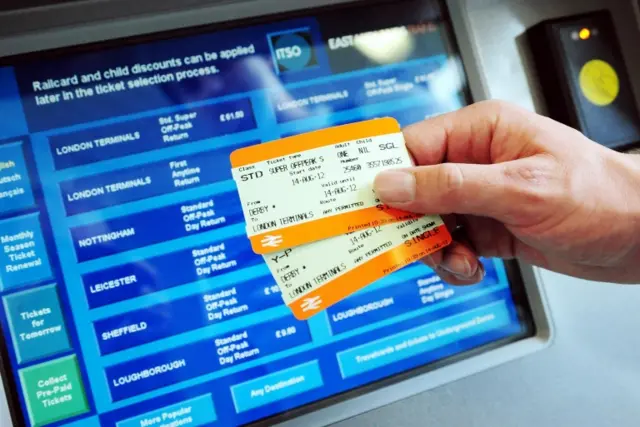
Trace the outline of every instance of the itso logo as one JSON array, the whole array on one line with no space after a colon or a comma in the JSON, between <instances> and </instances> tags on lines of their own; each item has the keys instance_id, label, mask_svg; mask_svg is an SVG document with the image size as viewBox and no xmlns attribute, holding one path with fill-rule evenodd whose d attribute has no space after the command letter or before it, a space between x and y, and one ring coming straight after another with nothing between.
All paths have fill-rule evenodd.
<instances>
[{"instance_id":1,"label":"itso logo","mask_svg":"<svg viewBox=\"0 0 640 427\"><path fill-rule=\"evenodd\" d=\"M275 52L276 52L276 57L280 62L293 59L302 57L303 51L299 44L297 44L289 47L277 48Z\"/></svg>"},{"instance_id":2,"label":"itso logo","mask_svg":"<svg viewBox=\"0 0 640 427\"><path fill-rule=\"evenodd\" d=\"M317 60L315 50L313 46L311 34L308 30L295 30L285 33L271 34L269 37L276 70L279 74L292 71L299 71L317 65Z\"/></svg>"}]
</instances>

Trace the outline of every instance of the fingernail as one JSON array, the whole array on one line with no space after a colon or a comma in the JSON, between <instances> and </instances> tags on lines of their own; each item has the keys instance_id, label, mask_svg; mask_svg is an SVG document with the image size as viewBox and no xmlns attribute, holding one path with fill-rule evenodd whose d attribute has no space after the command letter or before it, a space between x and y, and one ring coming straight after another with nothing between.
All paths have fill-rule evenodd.
<instances>
[{"instance_id":1,"label":"fingernail","mask_svg":"<svg viewBox=\"0 0 640 427\"><path fill-rule=\"evenodd\" d=\"M450 254L445 256L440 266L445 271L454 275L462 279L468 279L472 277L477 273L477 268L476 270L472 269L471 265L467 257L461 255L455 254Z\"/></svg>"},{"instance_id":2,"label":"fingernail","mask_svg":"<svg viewBox=\"0 0 640 427\"><path fill-rule=\"evenodd\" d=\"M414 175L410 173L402 171L386 171L381 173L376 177L374 185L376 193L381 200L386 203L404 203L414 201L416 190L416 183Z\"/></svg>"}]
</instances>

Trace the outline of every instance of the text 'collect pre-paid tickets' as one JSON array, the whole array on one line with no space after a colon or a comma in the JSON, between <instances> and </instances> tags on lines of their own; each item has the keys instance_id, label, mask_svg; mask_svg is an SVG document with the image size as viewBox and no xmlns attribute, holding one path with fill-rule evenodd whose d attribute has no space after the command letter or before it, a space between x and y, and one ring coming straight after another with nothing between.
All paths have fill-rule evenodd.
<instances>
[{"instance_id":1,"label":"text 'collect pre-paid tickets'","mask_svg":"<svg viewBox=\"0 0 640 427\"><path fill-rule=\"evenodd\" d=\"M384 169L413 166L399 124L393 118L383 118L326 129L236 150L231 155L232 174L237 185L246 222L247 233L254 251L263 255L282 292L284 300L298 319L306 319L380 278L450 244L451 236L439 217L417 215L382 205L373 188L374 177Z\"/></svg>"}]
</instances>

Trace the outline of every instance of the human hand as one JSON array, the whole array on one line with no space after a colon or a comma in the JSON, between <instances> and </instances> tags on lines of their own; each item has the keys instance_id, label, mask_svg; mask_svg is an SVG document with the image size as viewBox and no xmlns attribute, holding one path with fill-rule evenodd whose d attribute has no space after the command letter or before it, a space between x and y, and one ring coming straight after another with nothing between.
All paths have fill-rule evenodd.
<instances>
[{"instance_id":1,"label":"human hand","mask_svg":"<svg viewBox=\"0 0 640 427\"><path fill-rule=\"evenodd\" d=\"M477 257L518 258L528 263L562 273L592 280L628 283L640 283L640 156L617 153L590 140L577 131L550 119L499 101L487 101L410 126L404 132L408 148L418 167L383 172L376 178L375 189L382 202L395 208L427 214L451 215L449 224L462 226L465 237L424 260L446 281L453 284L470 284L483 280L484 270Z\"/></svg>"}]
</instances>

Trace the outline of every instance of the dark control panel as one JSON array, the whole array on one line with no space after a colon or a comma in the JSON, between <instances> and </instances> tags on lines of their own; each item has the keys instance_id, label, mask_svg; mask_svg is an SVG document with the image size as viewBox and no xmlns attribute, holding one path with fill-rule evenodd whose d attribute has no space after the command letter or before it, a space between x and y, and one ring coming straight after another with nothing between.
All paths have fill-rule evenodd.
<instances>
[{"instance_id":1,"label":"dark control panel","mask_svg":"<svg viewBox=\"0 0 640 427\"><path fill-rule=\"evenodd\" d=\"M598 11L591 13L544 21L530 29L527 34L543 94L546 100L549 116L581 131L590 138L606 146L616 149L625 149L637 145L640 140L640 118L613 21L608 11Z\"/></svg>"}]
</instances>

